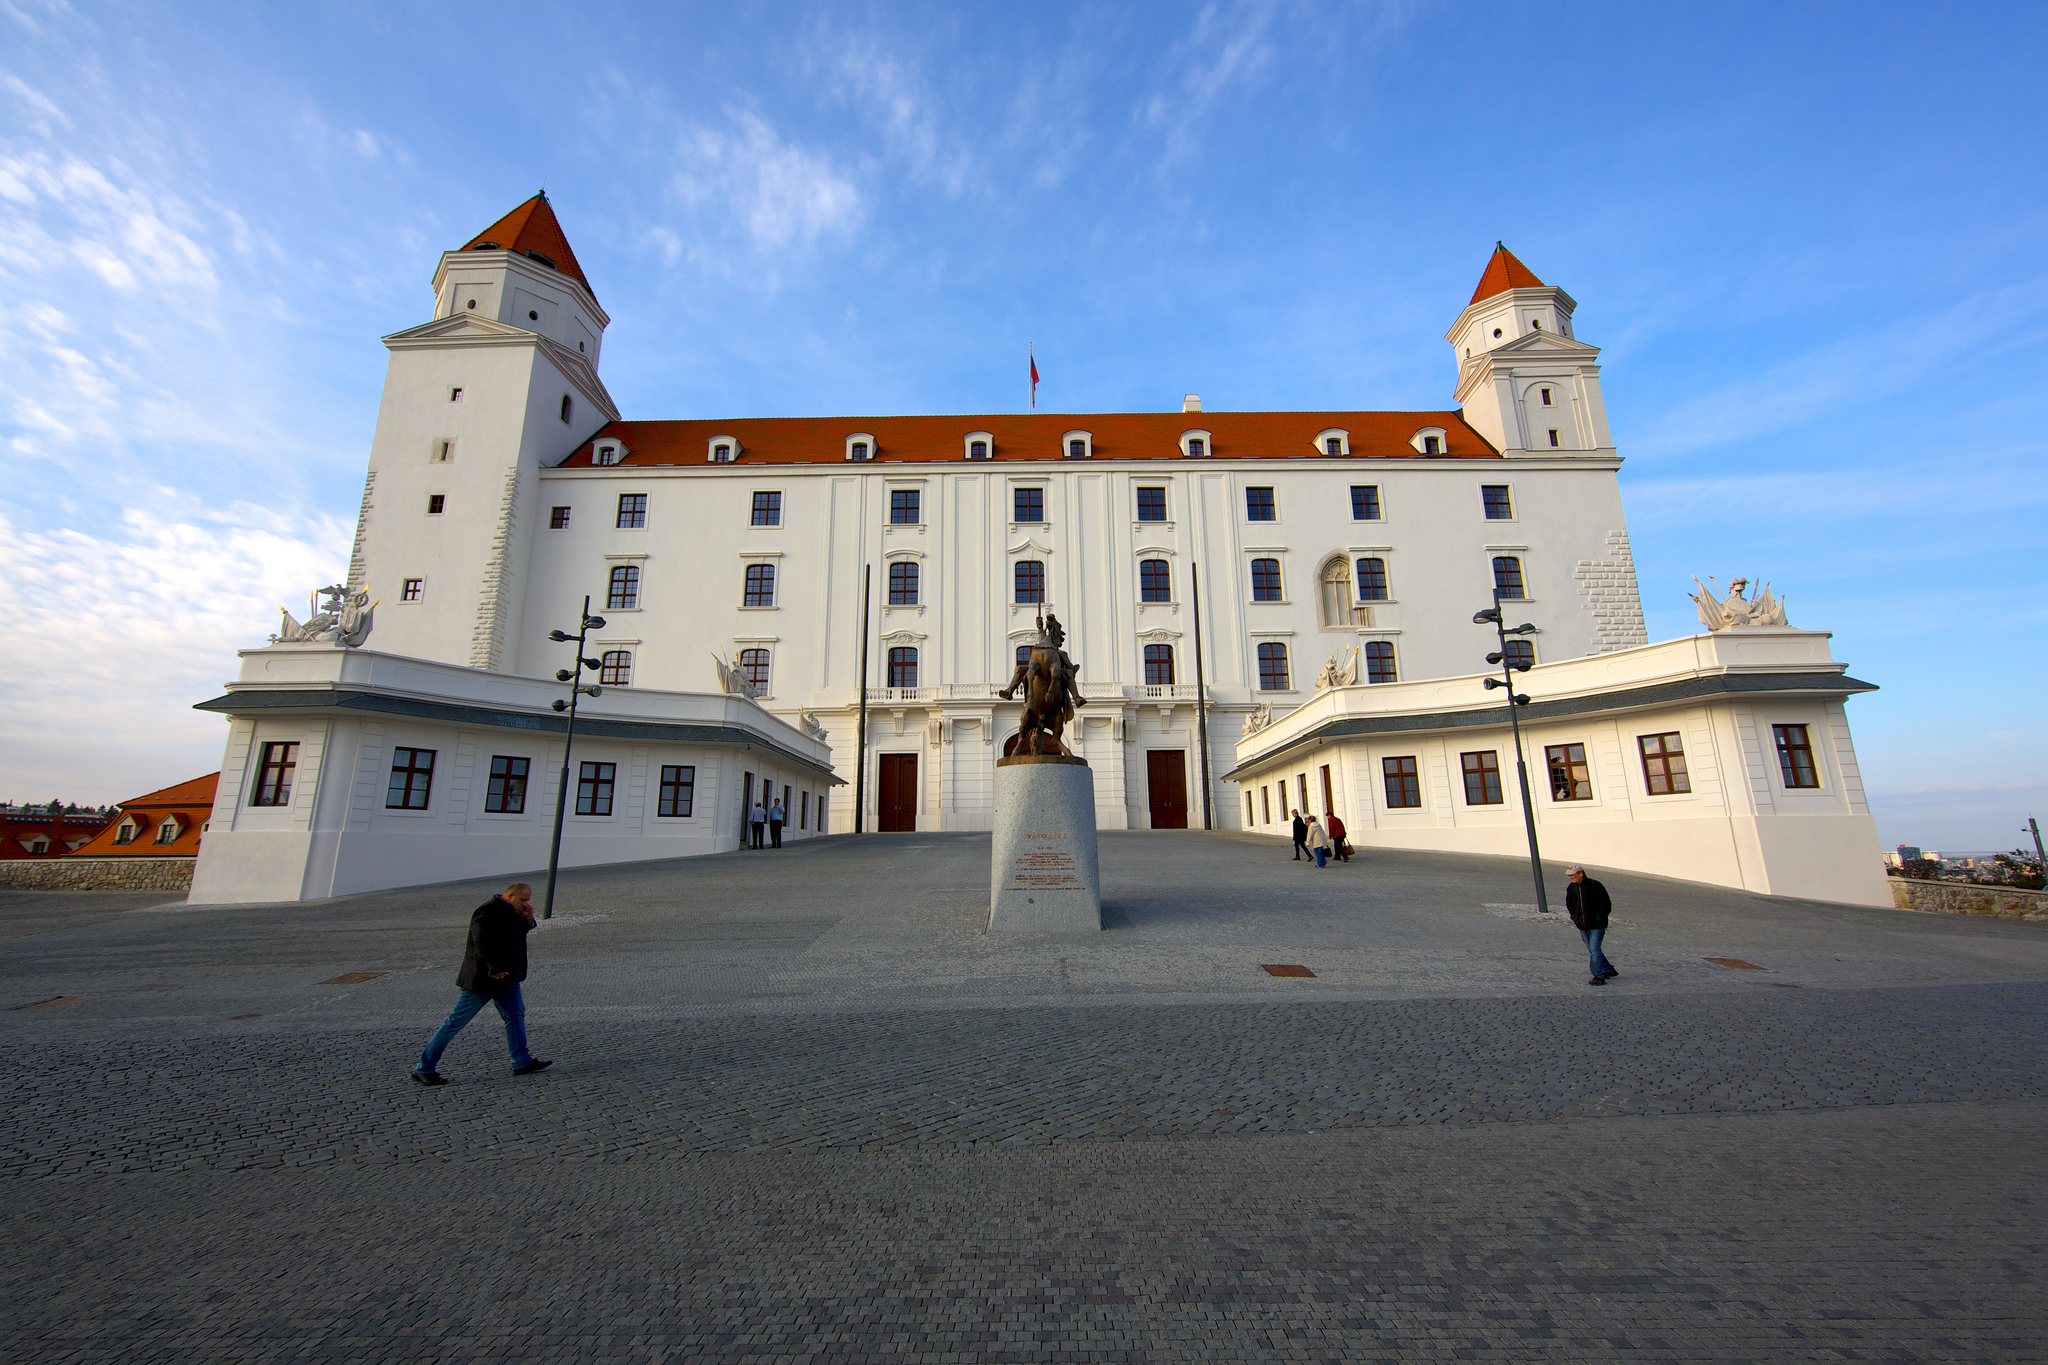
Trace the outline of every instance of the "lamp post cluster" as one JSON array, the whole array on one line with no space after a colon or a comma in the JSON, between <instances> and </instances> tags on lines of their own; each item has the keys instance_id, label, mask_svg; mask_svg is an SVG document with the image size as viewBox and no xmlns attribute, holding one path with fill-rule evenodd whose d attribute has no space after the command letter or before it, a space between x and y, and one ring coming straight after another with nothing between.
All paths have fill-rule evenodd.
<instances>
[{"instance_id":1,"label":"lamp post cluster","mask_svg":"<svg viewBox=\"0 0 2048 1365\"><path fill-rule=\"evenodd\" d=\"M575 669L559 669L556 675L558 681L572 683L570 700L554 700L551 708L557 712L567 712L568 720L553 832L547 884L542 918L552 918L571 769L571 754L578 702L582 695L600 696L602 688L595 684L583 684L580 679L585 669L596 673L602 666L601 660L585 657L587 632L605 627L605 618L590 614L590 598L586 595L580 619L581 625L577 634L572 636L559 629L550 632L548 639L557 643L575 641Z\"/></svg>"},{"instance_id":2,"label":"lamp post cluster","mask_svg":"<svg viewBox=\"0 0 2048 1365\"><path fill-rule=\"evenodd\" d=\"M1539 913L1548 914L1549 910L1534 819L1531 793L1519 724L1519 708L1530 704L1531 697L1514 692L1514 673L1528 670L1532 665L1530 660L1508 659L1507 636L1533 636L1537 628L1529 622L1513 628L1505 628L1500 590L1495 589L1493 606L1474 614L1474 624L1491 624L1495 627L1500 648L1486 656L1486 663L1502 667L1502 677L1486 677L1482 683L1487 690L1506 688L1510 699L1509 711L1525 825Z\"/></svg>"}]
</instances>

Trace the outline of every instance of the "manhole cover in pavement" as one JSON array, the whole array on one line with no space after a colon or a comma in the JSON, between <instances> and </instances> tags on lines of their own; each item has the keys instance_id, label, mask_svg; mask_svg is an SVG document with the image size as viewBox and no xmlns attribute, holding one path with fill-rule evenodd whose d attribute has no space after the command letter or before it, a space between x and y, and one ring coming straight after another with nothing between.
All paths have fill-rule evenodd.
<instances>
[{"instance_id":1,"label":"manhole cover in pavement","mask_svg":"<svg viewBox=\"0 0 2048 1365\"><path fill-rule=\"evenodd\" d=\"M63 995L15 1007L19 1010L32 1010L49 1008L82 1000L86 997L71 995Z\"/></svg>"},{"instance_id":2,"label":"manhole cover in pavement","mask_svg":"<svg viewBox=\"0 0 2048 1365\"><path fill-rule=\"evenodd\" d=\"M347 985L360 984L380 977L388 973L382 972L351 972L320 982L323 985Z\"/></svg>"},{"instance_id":3,"label":"manhole cover in pavement","mask_svg":"<svg viewBox=\"0 0 2048 1365\"><path fill-rule=\"evenodd\" d=\"M1277 977L1313 978L1316 974L1304 965L1294 964L1262 964L1265 971L1270 975Z\"/></svg>"},{"instance_id":4,"label":"manhole cover in pavement","mask_svg":"<svg viewBox=\"0 0 2048 1365\"><path fill-rule=\"evenodd\" d=\"M1717 957L1707 957L1703 960L1725 968L1744 970L1768 970L1756 964L1735 958Z\"/></svg>"}]
</instances>

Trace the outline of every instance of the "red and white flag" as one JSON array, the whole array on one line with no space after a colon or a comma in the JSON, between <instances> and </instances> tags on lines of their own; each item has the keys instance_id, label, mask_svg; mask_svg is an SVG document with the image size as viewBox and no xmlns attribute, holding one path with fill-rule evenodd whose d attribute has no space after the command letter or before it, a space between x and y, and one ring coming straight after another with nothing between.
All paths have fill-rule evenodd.
<instances>
[{"instance_id":1,"label":"red and white flag","mask_svg":"<svg viewBox=\"0 0 2048 1365\"><path fill-rule=\"evenodd\" d=\"M1035 411L1035 392L1040 376L1035 364L1035 356L1028 351L1028 355L1030 359L1029 372L1031 403L1031 408Z\"/></svg>"}]
</instances>

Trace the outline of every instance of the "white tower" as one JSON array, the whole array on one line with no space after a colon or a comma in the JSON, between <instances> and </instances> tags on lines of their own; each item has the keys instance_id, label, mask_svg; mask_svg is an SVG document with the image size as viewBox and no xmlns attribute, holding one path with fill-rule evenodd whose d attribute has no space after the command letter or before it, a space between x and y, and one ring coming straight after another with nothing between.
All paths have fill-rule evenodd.
<instances>
[{"instance_id":1,"label":"white tower","mask_svg":"<svg viewBox=\"0 0 2048 1365\"><path fill-rule=\"evenodd\" d=\"M521 204L460 249L443 253L434 276L435 319L384 338L391 352L349 574L349 585L364 588L380 603L371 649L492 670L513 670L532 534L549 509L539 507L538 469L559 462L619 414L596 371L607 316L598 304L544 193Z\"/></svg>"},{"instance_id":2,"label":"white tower","mask_svg":"<svg viewBox=\"0 0 2048 1365\"><path fill-rule=\"evenodd\" d=\"M1545 285L1503 245L1498 243L1470 302L1447 334L1460 366L1456 397L1468 421L1510 458L1578 454L1615 455L1599 386L1598 349L1573 339L1571 319L1577 304L1563 290Z\"/></svg>"}]
</instances>

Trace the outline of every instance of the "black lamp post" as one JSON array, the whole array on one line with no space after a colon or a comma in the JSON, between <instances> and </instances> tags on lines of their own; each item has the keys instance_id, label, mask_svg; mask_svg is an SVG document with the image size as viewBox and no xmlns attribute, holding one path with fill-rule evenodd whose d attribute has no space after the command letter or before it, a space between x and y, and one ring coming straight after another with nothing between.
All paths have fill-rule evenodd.
<instances>
[{"instance_id":1,"label":"black lamp post","mask_svg":"<svg viewBox=\"0 0 2048 1365\"><path fill-rule=\"evenodd\" d=\"M1519 724L1519 708L1530 703L1530 696L1513 692L1514 673L1531 668L1531 662L1507 659L1507 635L1526 636L1536 632L1536 627L1528 622L1511 629L1504 626L1500 591L1495 589L1493 606L1473 615L1474 624L1493 624L1501 649L1486 656L1486 662L1502 666L1502 678L1484 678L1486 689L1507 688L1510 700L1509 711L1529 850L1539 913L1549 913L1534 817L1531 793Z\"/></svg>"},{"instance_id":2,"label":"black lamp post","mask_svg":"<svg viewBox=\"0 0 2048 1365\"><path fill-rule=\"evenodd\" d=\"M602 629L606 623L604 618L589 614L590 598L586 595L581 616L581 628L574 637L558 629L550 632L548 639L555 642L575 641L576 647L575 669L558 669L557 680L573 684L571 697L567 702L557 699L551 705L556 712L568 712L568 722L553 833L547 885L542 919L552 917L571 768L571 754L578 701L581 695L601 696L601 686L581 684L580 677L585 668L594 671L601 669L601 660L586 658L584 654L587 632L592 629Z\"/></svg>"}]
</instances>

